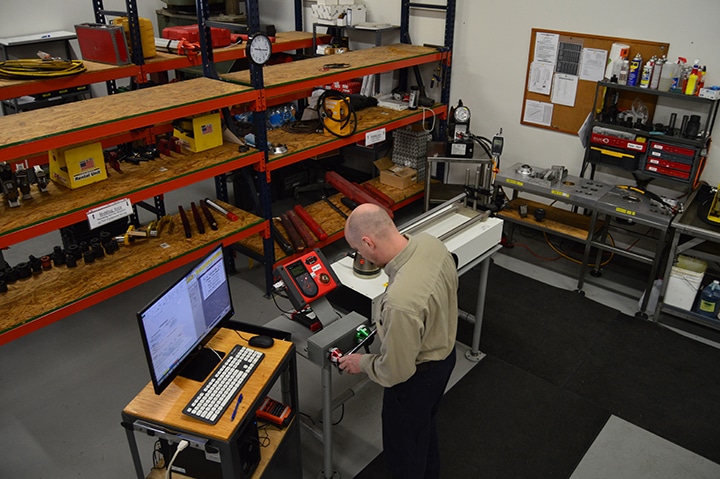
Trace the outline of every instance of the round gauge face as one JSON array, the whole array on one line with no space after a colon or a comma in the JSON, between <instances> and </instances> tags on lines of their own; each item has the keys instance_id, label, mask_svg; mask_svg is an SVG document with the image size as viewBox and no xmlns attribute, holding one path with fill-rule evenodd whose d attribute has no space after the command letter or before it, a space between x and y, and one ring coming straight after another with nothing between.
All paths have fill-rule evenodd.
<instances>
[{"instance_id":1,"label":"round gauge face","mask_svg":"<svg viewBox=\"0 0 720 479\"><path fill-rule=\"evenodd\" d=\"M255 63L261 65L265 64L269 60L272 53L272 43L268 36L263 34L258 33L249 39L246 49L248 58Z\"/></svg>"},{"instance_id":2,"label":"round gauge face","mask_svg":"<svg viewBox=\"0 0 720 479\"><path fill-rule=\"evenodd\" d=\"M469 122L470 118L470 110L464 106L459 106L454 111L454 118L456 122L461 123L465 123Z\"/></svg>"}]
</instances>

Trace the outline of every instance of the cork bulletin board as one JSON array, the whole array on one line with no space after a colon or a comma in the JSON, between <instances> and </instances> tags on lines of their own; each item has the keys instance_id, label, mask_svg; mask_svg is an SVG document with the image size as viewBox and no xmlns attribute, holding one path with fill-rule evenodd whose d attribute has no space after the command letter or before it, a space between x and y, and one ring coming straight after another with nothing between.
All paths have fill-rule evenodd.
<instances>
[{"instance_id":1,"label":"cork bulletin board","mask_svg":"<svg viewBox=\"0 0 720 479\"><path fill-rule=\"evenodd\" d=\"M521 119L522 124L576 135L593 108L597 82L600 78L593 77L588 66L594 61L600 62L604 57L606 64L613 44L618 43L630 46L628 58L632 59L639 51L644 62L654 55L659 58L668 53L669 43L619 38L533 28L531 34ZM654 109L654 99L648 95L649 108ZM594 75L598 74L599 67L594 70ZM602 65L603 74L605 69Z\"/></svg>"}]
</instances>

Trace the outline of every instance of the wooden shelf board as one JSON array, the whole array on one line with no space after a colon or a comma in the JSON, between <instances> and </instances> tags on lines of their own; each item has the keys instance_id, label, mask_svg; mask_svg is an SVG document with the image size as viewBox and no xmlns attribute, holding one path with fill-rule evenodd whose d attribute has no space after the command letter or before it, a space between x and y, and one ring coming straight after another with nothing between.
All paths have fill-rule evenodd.
<instances>
[{"instance_id":1,"label":"wooden shelf board","mask_svg":"<svg viewBox=\"0 0 720 479\"><path fill-rule=\"evenodd\" d=\"M400 111L377 107L370 107L357 112L357 119L358 123L357 132L349 138L339 138L328 133L317 133L303 134L289 133L281 129L268 130L268 141L273 144L282 144L288 147L288 153L276 155L270 155L266 167L269 171L284 167L299 161L352 144L365 139L366 133L383 128L394 129L417 122L432 115L419 110L408 110ZM436 105L432 109L436 116L442 117L446 115L447 109L446 105Z\"/></svg>"},{"instance_id":2,"label":"wooden shelf board","mask_svg":"<svg viewBox=\"0 0 720 479\"><path fill-rule=\"evenodd\" d=\"M145 64L141 66L133 65L113 65L83 60L87 72L76 75L42 80L16 80L0 79L0 100L15 98L25 95L31 95L123 78L134 77L141 77L147 74L183 68L201 64L200 56L190 57L162 52L158 52L155 57L145 59ZM273 47L273 52L288 51L312 47L312 32L278 32ZM245 44L214 49L213 54L215 62L225 61L245 58ZM318 35L317 39L318 43L327 43L331 37L327 35Z\"/></svg>"},{"instance_id":3,"label":"wooden shelf board","mask_svg":"<svg viewBox=\"0 0 720 479\"><path fill-rule=\"evenodd\" d=\"M254 100L257 94L250 87L244 87L206 78L197 78L181 82L177 82L115 95L95 98L7 116L0 117L0 150L6 158L15 158L96 139L126 130L139 128L168 121L191 114L210 111L221 107Z\"/></svg>"},{"instance_id":4,"label":"wooden shelf board","mask_svg":"<svg viewBox=\"0 0 720 479\"><path fill-rule=\"evenodd\" d=\"M497 213L497 217L536 229L547 230L553 232L585 242L588 238L588 234L591 218L587 216L567 210L551 206L523 198L516 198L510 202L508 206ZM545 218L541 223L534 219L534 211L539 208L543 208L546 212ZM519 204L528 204L528 216L521 219L518 209ZM600 230L604 224L604 221L598 221L596 225L596 231Z\"/></svg>"},{"instance_id":5,"label":"wooden shelf board","mask_svg":"<svg viewBox=\"0 0 720 479\"><path fill-rule=\"evenodd\" d=\"M325 56L306 59L299 61L267 66L263 70L263 78L268 97L285 92L314 86L319 86L330 81L341 81L366 75L427 63L434 57L438 60L443 59L445 54L434 48L407 44L395 44L397 45L382 46L349 52L339 55ZM249 71L242 71L221 75L222 78L230 82L246 85L251 85ZM324 70L322 66L328 63L349 63L350 67L343 69L334 69Z\"/></svg>"},{"instance_id":6,"label":"wooden shelf board","mask_svg":"<svg viewBox=\"0 0 720 479\"><path fill-rule=\"evenodd\" d=\"M137 166L127 162L120 165L124 173L119 173L112 169L108 169L109 179L73 190L50 182L47 193L40 193L33 187L33 199L25 201L18 207L10 208L4 200L0 206L0 215L4 219L0 224L0 248L85 220L87 210L122 198L129 198L134 203L201 180L211 178L224 172L259 162L262 154L255 152L237 153L237 145L229 144L199 153L171 154L152 161L142 162Z\"/></svg>"},{"instance_id":7,"label":"wooden shelf board","mask_svg":"<svg viewBox=\"0 0 720 479\"><path fill-rule=\"evenodd\" d=\"M239 216L239 221L233 222L214 214L219 226L217 232L206 228L205 234L200 235L191 219L193 234L191 238L186 239L179 216L174 217L173 231L165 230L158 238L138 239L129 246L120 246L120 250L86 265L81 258L76 267L59 266L8 285L8 292L0 294L0 345L5 343L105 299L202 257L213 246L221 241L227 245L266 229L268 224L261 218L218 201L222 205ZM36 252L37 257L52 252Z\"/></svg>"}]
</instances>

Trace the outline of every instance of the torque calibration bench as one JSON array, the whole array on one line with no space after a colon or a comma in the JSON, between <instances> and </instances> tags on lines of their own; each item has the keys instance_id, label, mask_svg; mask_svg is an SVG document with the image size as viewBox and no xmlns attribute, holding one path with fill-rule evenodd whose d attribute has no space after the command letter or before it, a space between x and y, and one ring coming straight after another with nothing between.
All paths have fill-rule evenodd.
<instances>
[{"instance_id":1,"label":"torque calibration bench","mask_svg":"<svg viewBox=\"0 0 720 479\"><path fill-rule=\"evenodd\" d=\"M581 293L585 282L585 276L590 266L591 248L596 248L597 252L592 273L598 277L601 273L600 267L602 251L608 251L650 265L645 292L650 292L660 269L674 211L660 197L634 187L613 185L590 179L568 175L563 165L544 169L521 163L502 169L496 178L495 184L513 190L512 201L497 215L508 222L559 235L584 244L584 253L578 277L577 291ZM654 233L654 250L648 254L642 254L608 244L608 234L612 221L645 227ZM591 215L573 212L519 197L519 192L529 193L583 209ZM646 311L650 294L645 294L636 316L647 317ZM647 239L650 236L634 232ZM627 234L634 233L626 229Z\"/></svg>"},{"instance_id":2,"label":"torque calibration bench","mask_svg":"<svg viewBox=\"0 0 720 479\"><path fill-rule=\"evenodd\" d=\"M309 426L311 431L321 437L323 444L323 478L334 478L332 435L332 410L339 405L332 391L332 373L339 355L349 352L367 343L374 333L373 324L378 317L378 304L389 280L382 270L373 276L360 275L353 272L353 259L345 257L331 264L318 266L327 261L318 250L284 266L281 276L296 310L295 315L301 314L302 318L294 320L282 315L265 326L290 332L297 352L321 369L322 395L322 433ZM501 248L502 220L489 217L488 213L468 207L465 194L461 194L398 228L402 232L410 235L426 232L441 239L458 261L458 274L462 275L474 267L480 265L481 273L475 314L461 312L461 318L475 322L471 349L466 352L466 358L478 362L482 357L479 347L489 262L489 258ZM289 292L294 289L305 290L303 283L312 279L318 283L315 300L304 294L294 296ZM309 304L311 312L305 307Z\"/></svg>"}]
</instances>

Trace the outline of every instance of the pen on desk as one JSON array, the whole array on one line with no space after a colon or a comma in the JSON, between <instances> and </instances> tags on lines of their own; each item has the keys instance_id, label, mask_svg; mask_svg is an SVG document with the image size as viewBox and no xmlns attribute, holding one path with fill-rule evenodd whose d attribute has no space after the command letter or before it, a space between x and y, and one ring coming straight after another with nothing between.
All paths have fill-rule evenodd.
<instances>
[{"instance_id":1,"label":"pen on desk","mask_svg":"<svg viewBox=\"0 0 720 479\"><path fill-rule=\"evenodd\" d=\"M242 393L240 394L239 395L236 404L231 416L231 421L234 421L238 408L238 407L242 401L243 397Z\"/></svg>"}]
</instances>

